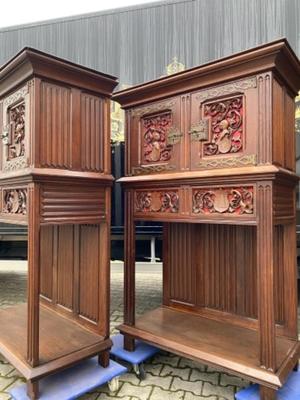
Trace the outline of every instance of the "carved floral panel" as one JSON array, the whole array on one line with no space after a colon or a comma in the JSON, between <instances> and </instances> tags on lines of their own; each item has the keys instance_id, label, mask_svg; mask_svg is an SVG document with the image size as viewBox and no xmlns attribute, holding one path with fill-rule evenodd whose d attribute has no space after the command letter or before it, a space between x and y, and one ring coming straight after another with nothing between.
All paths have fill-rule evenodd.
<instances>
[{"instance_id":1,"label":"carved floral panel","mask_svg":"<svg viewBox=\"0 0 300 400\"><path fill-rule=\"evenodd\" d=\"M204 155L209 156L220 154L236 153L242 150L243 146L243 96L239 96L228 99L211 102L204 105L204 117L210 119L211 138L209 142L204 144Z\"/></svg>"},{"instance_id":2,"label":"carved floral panel","mask_svg":"<svg viewBox=\"0 0 300 400\"><path fill-rule=\"evenodd\" d=\"M172 126L172 117L171 112L167 112L159 114L153 116L149 116L142 118L143 146L143 161L147 163L164 162L169 161L171 158L172 144L168 140L168 133Z\"/></svg>"},{"instance_id":3,"label":"carved floral panel","mask_svg":"<svg viewBox=\"0 0 300 400\"><path fill-rule=\"evenodd\" d=\"M207 214L207 215L215 213L222 214L232 214L237 215L250 214L254 214L254 195L252 185L247 187L216 188L212 189L207 188L195 189L193 191L193 200L192 209L194 214Z\"/></svg>"},{"instance_id":4,"label":"carved floral panel","mask_svg":"<svg viewBox=\"0 0 300 400\"><path fill-rule=\"evenodd\" d=\"M140 212L151 212L174 213L178 213L179 209L179 196L177 191L138 191L135 195L135 211Z\"/></svg>"},{"instance_id":5,"label":"carved floral panel","mask_svg":"<svg viewBox=\"0 0 300 400\"><path fill-rule=\"evenodd\" d=\"M4 189L3 192L3 203L2 212L6 214L11 214L26 215L27 213L27 190L25 189Z\"/></svg>"}]
</instances>

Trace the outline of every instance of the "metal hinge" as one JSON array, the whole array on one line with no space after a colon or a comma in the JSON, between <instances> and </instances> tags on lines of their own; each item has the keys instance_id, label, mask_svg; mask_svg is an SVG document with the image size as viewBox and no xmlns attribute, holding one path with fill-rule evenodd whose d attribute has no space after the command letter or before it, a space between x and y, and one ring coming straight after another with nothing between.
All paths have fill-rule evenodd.
<instances>
[{"instance_id":1,"label":"metal hinge","mask_svg":"<svg viewBox=\"0 0 300 400\"><path fill-rule=\"evenodd\" d=\"M209 120L207 119L203 119L199 121L199 122L192 125L190 130L189 132L192 141L206 141L208 140L209 128Z\"/></svg>"},{"instance_id":2,"label":"metal hinge","mask_svg":"<svg viewBox=\"0 0 300 400\"><path fill-rule=\"evenodd\" d=\"M171 127L170 128L168 132L167 140L167 144L169 145L173 145L176 144L180 142L181 138L183 135L178 128L177 128L173 126Z\"/></svg>"}]
</instances>

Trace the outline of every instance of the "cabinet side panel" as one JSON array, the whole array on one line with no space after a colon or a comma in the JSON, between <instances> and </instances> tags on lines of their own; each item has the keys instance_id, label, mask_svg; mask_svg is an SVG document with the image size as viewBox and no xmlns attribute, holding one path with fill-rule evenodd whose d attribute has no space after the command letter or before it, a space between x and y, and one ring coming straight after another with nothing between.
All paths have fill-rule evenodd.
<instances>
[{"instance_id":1,"label":"cabinet side panel","mask_svg":"<svg viewBox=\"0 0 300 400\"><path fill-rule=\"evenodd\" d=\"M256 265L254 257L252 256L255 245L255 241L254 228L251 227L203 225L199 231L202 238L201 257L202 261L201 266L204 279L204 304L199 305L221 311L249 317L256 318L257 314L256 287Z\"/></svg>"},{"instance_id":2,"label":"cabinet side panel","mask_svg":"<svg viewBox=\"0 0 300 400\"><path fill-rule=\"evenodd\" d=\"M40 236L40 253L41 261L40 270L41 268L40 277L40 293L49 300L53 300L53 253L54 249L53 244L53 226L48 226L46 227L41 227Z\"/></svg>"},{"instance_id":3,"label":"cabinet side panel","mask_svg":"<svg viewBox=\"0 0 300 400\"><path fill-rule=\"evenodd\" d=\"M104 102L102 99L83 93L81 95L81 170L101 172L103 171L103 139L104 135L103 128L103 112Z\"/></svg>"},{"instance_id":4,"label":"cabinet side panel","mask_svg":"<svg viewBox=\"0 0 300 400\"><path fill-rule=\"evenodd\" d=\"M283 88L274 78L273 83L273 126L272 130L273 134L273 162L279 165L284 166L285 158L284 149L285 151L284 139L285 141L284 134L284 107L285 97Z\"/></svg>"},{"instance_id":5,"label":"cabinet side panel","mask_svg":"<svg viewBox=\"0 0 300 400\"><path fill-rule=\"evenodd\" d=\"M170 302L189 305L194 305L195 301L195 296L194 285L196 277L195 276L196 271L192 249L192 243L194 239L194 226L191 224L179 224L175 223L173 224L169 224L170 227L168 248L170 249L169 262L170 295Z\"/></svg>"},{"instance_id":6,"label":"cabinet side panel","mask_svg":"<svg viewBox=\"0 0 300 400\"><path fill-rule=\"evenodd\" d=\"M285 117L284 119L285 123L284 129L285 149L285 167L295 172L296 162L295 136L295 103L294 98L292 98L286 91L285 96L285 109L284 113Z\"/></svg>"},{"instance_id":7,"label":"cabinet side panel","mask_svg":"<svg viewBox=\"0 0 300 400\"><path fill-rule=\"evenodd\" d=\"M41 111L40 134L40 163L42 167L63 168L67 168L72 169L72 140L71 117L72 100L71 97L71 90L65 87L59 86L45 82L41 82Z\"/></svg>"},{"instance_id":8,"label":"cabinet side panel","mask_svg":"<svg viewBox=\"0 0 300 400\"><path fill-rule=\"evenodd\" d=\"M58 227L58 255L57 278L57 303L67 308L68 309L72 310L73 306L73 302L74 262L74 226L70 225L67 225Z\"/></svg>"},{"instance_id":9,"label":"cabinet side panel","mask_svg":"<svg viewBox=\"0 0 300 400\"><path fill-rule=\"evenodd\" d=\"M283 249L284 241L283 230L283 226L279 225L275 226L274 233L274 255L275 253L274 262L274 283L275 291L274 289L275 297L274 295L275 309L275 318L277 323L282 324L284 323L284 288L285 283L284 278L285 278L284 273L284 264Z\"/></svg>"},{"instance_id":10,"label":"cabinet side panel","mask_svg":"<svg viewBox=\"0 0 300 400\"><path fill-rule=\"evenodd\" d=\"M165 285L164 290L164 303L171 305L182 305L188 307L192 307L194 311L201 313L205 311L206 315L213 315L217 312L235 314L239 317L257 318L257 268L255 255L256 241L256 227L225 225L172 223L168 224L167 249L169 286Z\"/></svg>"},{"instance_id":11,"label":"cabinet side panel","mask_svg":"<svg viewBox=\"0 0 300 400\"><path fill-rule=\"evenodd\" d=\"M99 266L101 256L99 253L99 225L80 225L80 261L79 265L80 270L79 289L79 314L84 317L94 322L98 322L98 304L99 290L102 290L99 287Z\"/></svg>"}]
</instances>

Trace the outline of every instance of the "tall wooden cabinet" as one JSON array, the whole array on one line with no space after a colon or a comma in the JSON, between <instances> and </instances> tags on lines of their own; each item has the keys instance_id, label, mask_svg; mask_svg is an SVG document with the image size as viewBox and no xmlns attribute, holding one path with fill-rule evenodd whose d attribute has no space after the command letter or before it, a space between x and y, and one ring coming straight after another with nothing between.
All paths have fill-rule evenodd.
<instances>
[{"instance_id":1,"label":"tall wooden cabinet","mask_svg":"<svg viewBox=\"0 0 300 400\"><path fill-rule=\"evenodd\" d=\"M261 400L275 399L277 390L297 363L300 353L297 328L295 189L298 180L295 171L294 97L300 88L300 63L284 39L263 46L116 93L113 97L126 111L127 136L126 177L122 178L126 194L125 322L119 329L125 336L125 348L131 351L134 347L134 338L139 338L165 349L243 377L261 385ZM135 319L135 232L134 223L138 220L164 222L163 289L162 306Z\"/></svg>"},{"instance_id":2,"label":"tall wooden cabinet","mask_svg":"<svg viewBox=\"0 0 300 400\"><path fill-rule=\"evenodd\" d=\"M2 135L0 157L0 222L28 225L28 304L0 310L0 352L28 379L28 393L31 399L38 398L38 379L94 355L99 354L99 362L105 367L108 362L108 352L112 344L109 338L109 274L110 194L112 179L110 172L110 96L117 83L115 78L26 47L0 69L0 118Z\"/></svg>"}]
</instances>

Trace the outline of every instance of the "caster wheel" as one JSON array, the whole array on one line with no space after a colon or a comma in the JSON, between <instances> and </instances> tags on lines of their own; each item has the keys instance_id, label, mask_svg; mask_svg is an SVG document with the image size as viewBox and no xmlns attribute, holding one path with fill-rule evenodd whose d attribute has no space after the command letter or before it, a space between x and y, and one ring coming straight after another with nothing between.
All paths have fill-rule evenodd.
<instances>
[{"instance_id":1,"label":"caster wheel","mask_svg":"<svg viewBox=\"0 0 300 400\"><path fill-rule=\"evenodd\" d=\"M143 364L134 364L133 367L133 369L137 377L141 380L145 380L146 378L146 372L145 372Z\"/></svg>"},{"instance_id":2,"label":"caster wheel","mask_svg":"<svg viewBox=\"0 0 300 400\"><path fill-rule=\"evenodd\" d=\"M112 380L108 381L108 387L110 392L113 393L117 391L118 391L119 387L119 378L117 377L113 378Z\"/></svg>"}]
</instances>

